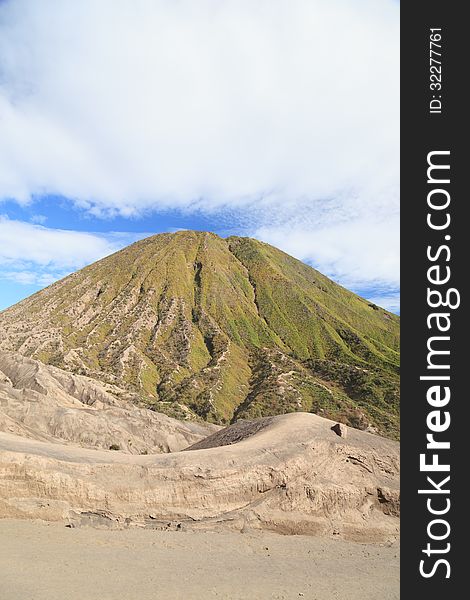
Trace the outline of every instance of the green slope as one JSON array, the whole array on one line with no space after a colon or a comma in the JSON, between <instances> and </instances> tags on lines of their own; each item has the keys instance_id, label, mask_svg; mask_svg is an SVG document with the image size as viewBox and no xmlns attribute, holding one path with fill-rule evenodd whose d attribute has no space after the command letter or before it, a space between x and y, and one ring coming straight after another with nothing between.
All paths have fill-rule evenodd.
<instances>
[{"instance_id":1,"label":"green slope","mask_svg":"<svg viewBox=\"0 0 470 600\"><path fill-rule=\"evenodd\" d=\"M51 364L119 385L139 400L177 417L200 418L226 424L235 418L248 418L298 410L313 411L360 428L375 427L381 434L398 437L399 318L344 289L310 267L275 248L253 239L234 237L224 239L206 232L187 231L150 237L85 268L0 313L1 348L20 352Z\"/></svg>"}]
</instances>

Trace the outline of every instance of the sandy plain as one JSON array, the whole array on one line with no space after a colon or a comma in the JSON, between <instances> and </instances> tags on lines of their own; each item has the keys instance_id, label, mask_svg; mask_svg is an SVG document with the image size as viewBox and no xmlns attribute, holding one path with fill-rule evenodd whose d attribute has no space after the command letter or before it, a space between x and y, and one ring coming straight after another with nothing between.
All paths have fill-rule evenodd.
<instances>
[{"instance_id":1,"label":"sandy plain","mask_svg":"<svg viewBox=\"0 0 470 600\"><path fill-rule=\"evenodd\" d=\"M0 519L0 597L4 600L204 600L213 598L227 600L287 600L303 598L310 600L394 600L399 598L399 549L397 544L364 544L310 536L287 536L266 532L159 531L144 529L108 530L89 528L67 528L62 524Z\"/></svg>"}]
</instances>

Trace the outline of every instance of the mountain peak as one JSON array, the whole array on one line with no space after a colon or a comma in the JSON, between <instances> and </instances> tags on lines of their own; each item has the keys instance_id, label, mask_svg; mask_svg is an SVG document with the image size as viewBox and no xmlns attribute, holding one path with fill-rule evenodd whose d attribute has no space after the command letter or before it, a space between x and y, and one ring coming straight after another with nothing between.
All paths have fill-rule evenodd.
<instances>
[{"instance_id":1,"label":"mountain peak","mask_svg":"<svg viewBox=\"0 0 470 600\"><path fill-rule=\"evenodd\" d=\"M55 366L118 385L136 400L173 416L208 420L224 424L241 417L255 417L301 410L315 412L361 428L372 427L382 433L396 437L398 430L398 318L348 291L310 267L268 244L246 237L222 238L211 232L185 230L152 236L137 242L53 284L0 314L0 349L17 352Z\"/></svg>"}]
</instances>

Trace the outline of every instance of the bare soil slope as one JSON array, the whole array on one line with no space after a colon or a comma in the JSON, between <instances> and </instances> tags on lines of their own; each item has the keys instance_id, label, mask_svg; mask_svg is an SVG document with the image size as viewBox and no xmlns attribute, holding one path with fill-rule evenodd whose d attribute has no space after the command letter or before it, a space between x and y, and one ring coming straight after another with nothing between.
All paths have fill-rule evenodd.
<instances>
[{"instance_id":1,"label":"bare soil slope","mask_svg":"<svg viewBox=\"0 0 470 600\"><path fill-rule=\"evenodd\" d=\"M143 454L176 451L204 438L219 427L207 423L182 422L153 411L130 401L128 393L115 386L103 384L88 377L72 374L55 367L47 366L38 361L15 354L0 352L0 430L27 438L49 442L71 443L82 447L108 449L112 448L133 454Z\"/></svg>"}]
</instances>

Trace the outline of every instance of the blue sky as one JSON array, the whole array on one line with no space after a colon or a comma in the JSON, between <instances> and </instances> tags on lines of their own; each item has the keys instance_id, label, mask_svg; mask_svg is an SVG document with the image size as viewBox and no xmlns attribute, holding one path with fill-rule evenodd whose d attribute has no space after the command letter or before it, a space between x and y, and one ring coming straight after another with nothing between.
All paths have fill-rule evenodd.
<instances>
[{"instance_id":1,"label":"blue sky","mask_svg":"<svg viewBox=\"0 0 470 600\"><path fill-rule=\"evenodd\" d=\"M140 238L154 233L184 229L210 230L221 235L250 235L275 245L315 267L339 283L396 312L399 305L399 144L398 107L399 7L390 0L262 0L255 4L246 0L142 1L138 9L132 0L72 1L9 0L0 4L0 310L7 307L53 281Z\"/></svg>"}]
</instances>

